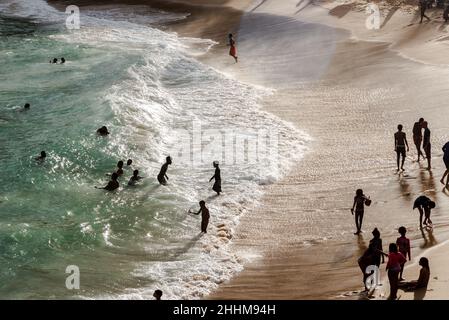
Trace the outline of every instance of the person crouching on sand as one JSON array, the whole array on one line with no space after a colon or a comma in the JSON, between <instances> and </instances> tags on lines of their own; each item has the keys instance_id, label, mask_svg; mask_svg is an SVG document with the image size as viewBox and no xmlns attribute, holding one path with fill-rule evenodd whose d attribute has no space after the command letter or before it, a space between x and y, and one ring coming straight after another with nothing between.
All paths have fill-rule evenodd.
<instances>
[{"instance_id":1,"label":"person crouching on sand","mask_svg":"<svg viewBox=\"0 0 449 320\"><path fill-rule=\"evenodd\" d=\"M398 246L394 243L389 244L389 254L382 253L386 256L388 256L388 260L386 268L390 285L390 294L387 300L393 300L397 299L397 294L399 282L399 275L401 268L401 264L404 264L406 261L406 259L402 253L398 252Z\"/></svg>"},{"instance_id":2,"label":"person crouching on sand","mask_svg":"<svg viewBox=\"0 0 449 320\"><path fill-rule=\"evenodd\" d=\"M210 217L209 210L206 206L205 203L206 202L202 200L199 202L200 208L198 212L193 212L189 210L189 214L190 213L197 215L202 214L201 228L201 232L203 233L207 233L207 228L209 221Z\"/></svg>"},{"instance_id":3,"label":"person crouching on sand","mask_svg":"<svg viewBox=\"0 0 449 320\"><path fill-rule=\"evenodd\" d=\"M354 197L354 201L353 206L351 210L352 215L354 215L354 208L355 210L355 220L357 231L353 234L357 235L361 233L363 219L364 211L364 207L365 205L369 206L371 204L371 200L363 194L363 190L361 189L357 189L356 192L356 196Z\"/></svg>"},{"instance_id":4,"label":"person crouching on sand","mask_svg":"<svg viewBox=\"0 0 449 320\"><path fill-rule=\"evenodd\" d=\"M237 52L235 44L235 40L233 39L233 35L231 34L228 35L229 39L229 43L230 47L229 55L233 57L234 58L236 63L238 62Z\"/></svg>"},{"instance_id":5,"label":"person crouching on sand","mask_svg":"<svg viewBox=\"0 0 449 320\"><path fill-rule=\"evenodd\" d=\"M420 220L420 227L421 229L423 224L422 221L423 215L425 216L424 223L424 225L432 224L432 223L431 219L430 221L431 209L435 208L436 205L434 201L433 201L429 198L425 196L420 196L414 200L413 210L417 208L418 208L420 215L419 222Z\"/></svg>"}]
</instances>

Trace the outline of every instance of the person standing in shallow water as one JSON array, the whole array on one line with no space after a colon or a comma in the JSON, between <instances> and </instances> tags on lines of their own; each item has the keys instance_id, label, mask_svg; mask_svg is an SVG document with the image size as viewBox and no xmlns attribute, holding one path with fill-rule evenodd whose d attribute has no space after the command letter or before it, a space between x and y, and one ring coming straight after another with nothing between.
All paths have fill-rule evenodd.
<instances>
[{"instance_id":1,"label":"person standing in shallow water","mask_svg":"<svg viewBox=\"0 0 449 320\"><path fill-rule=\"evenodd\" d=\"M441 183L446 185L447 188L449 184L449 142L446 142L442 149L444 154L443 155L443 159L446 169L440 181ZM444 180L447 175L446 183L445 184Z\"/></svg>"},{"instance_id":2,"label":"person standing in shallow water","mask_svg":"<svg viewBox=\"0 0 449 320\"><path fill-rule=\"evenodd\" d=\"M419 121L414 123L413 130L413 140L416 147L418 153L418 157L417 161L419 162L420 161L420 157L421 155L424 159L424 156L421 150L422 136L422 125L424 121L424 119L420 117Z\"/></svg>"},{"instance_id":3,"label":"person standing in shallow water","mask_svg":"<svg viewBox=\"0 0 449 320\"><path fill-rule=\"evenodd\" d=\"M424 17L429 21L430 21L430 19L425 13L425 12L428 7L428 0L419 0L420 14L421 16L420 21L421 24Z\"/></svg>"},{"instance_id":4,"label":"person standing in shallow water","mask_svg":"<svg viewBox=\"0 0 449 320\"><path fill-rule=\"evenodd\" d=\"M172 159L169 155L167 158L166 156L166 161L162 166L160 171L157 177L158 182L162 185L167 185L167 181L169 178L167 175L168 166L172 164Z\"/></svg>"},{"instance_id":5,"label":"person standing in shallow water","mask_svg":"<svg viewBox=\"0 0 449 320\"><path fill-rule=\"evenodd\" d=\"M189 212L197 215L202 214L201 228L201 232L203 233L207 233L207 228L209 221L210 217L209 210L206 206L204 200L199 201L200 209L198 212L191 212L189 209Z\"/></svg>"},{"instance_id":6,"label":"person standing in shallow water","mask_svg":"<svg viewBox=\"0 0 449 320\"><path fill-rule=\"evenodd\" d=\"M221 186L221 174L218 161L214 161L213 164L213 165L215 168L215 172L214 177L213 175L209 181L209 182L215 179L215 182L212 189L218 194L219 196L222 191Z\"/></svg>"},{"instance_id":7,"label":"person standing in shallow water","mask_svg":"<svg viewBox=\"0 0 449 320\"><path fill-rule=\"evenodd\" d=\"M229 43L230 47L229 55L233 57L234 58L236 63L238 62L237 51L235 44L235 41L232 34L230 34L228 35L229 39Z\"/></svg>"},{"instance_id":8,"label":"person standing in shallow water","mask_svg":"<svg viewBox=\"0 0 449 320\"><path fill-rule=\"evenodd\" d=\"M430 136L431 132L428 127L428 122L426 121L424 121L422 125L422 126L424 129L423 144L423 148L426 155L428 165L427 169L430 170L431 168L431 149Z\"/></svg>"},{"instance_id":9,"label":"person standing in shallow water","mask_svg":"<svg viewBox=\"0 0 449 320\"><path fill-rule=\"evenodd\" d=\"M356 192L356 197L355 195L354 200L353 207L350 209L353 216L355 211L355 220L357 231L353 234L357 235L361 233L362 223L363 223L364 209L365 204L369 205L372 201L364 195L362 189L357 189Z\"/></svg>"},{"instance_id":10,"label":"person standing in shallow water","mask_svg":"<svg viewBox=\"0 0 449 320\"><path fill-rule=\"evenodd\" d=\"M409 149L408 143L406 138L406 134L402 131L403 127L400 123L397 128L398 128L398 131L394 134L395 146L395 151L397 154L397 171L401 170L400 169L404 171L404 168L403 168L405 160L406 154L406 147L408 153ZM402 155L402 160L401 167L399 166L400 162L400 158Z\"/></svg>"}]
</instances>

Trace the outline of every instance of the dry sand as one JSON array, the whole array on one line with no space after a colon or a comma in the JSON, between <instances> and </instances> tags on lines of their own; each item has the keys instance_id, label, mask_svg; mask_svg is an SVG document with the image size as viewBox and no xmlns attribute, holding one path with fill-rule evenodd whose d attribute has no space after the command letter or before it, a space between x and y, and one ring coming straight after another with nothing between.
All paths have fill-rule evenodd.
<instances>
[{"instance_id":1,"label":"dry sand","mask_svg":"<svg viewBox=\"0 0 449 320\"><path fill-rule=\"evenodd\" d=\"M449 199L438 182L442 173L441 146L448 140L449 116L445 109L449 70L445 65L446 32L439 21L418 25L412 7L406 13L386 7L382 30L368 30L364 27L366 16L358 10L364 6L329 2L313 3L305 0L219 1L184 1L174 4L167 1L127 1L114 2L131 4L146 3L165 10L193 13L189 19L168 27L184 35L214 39L221 43L201 60L240 80L276 89L275 93L263 102L265 108L309 133L313 138L309 153L285 179L266 188L266 195L260 208L244 216L234 238L235 250L244 256L259 257L249 260L244 271L211 295L211 299L293 299L364 298L358 293L362 286L357 259L366 248L372 228L379 227L385 247L397 237L397 228L402 225L408 228L414 257L449 238L449 218L444 209L449 203ZM430 173L420 164L410 161L417 155L412 146L406 163L407 175L395 175L395 154L393 150L393 134L398 123L403 123L411 141L411 125L422 115L427 119L432 131L433 169ZM443 259L448 246L441 246L430 253L432 273L430 287L433 291L425 297L449 297L449 293L442 283L449 262ZM354 224L349 210L355 189L360 187L373 198L373 204L366 211L363 235L353 236ZM417 213L412 211L413 200L422 193L436 199L437 207L433 212L434 232L421 232L417 226ZM236 32L240 62L236 65L228 55L224 40L228 32ZM406 271L407 278L418 273L412 266Z\"/></svg>"}]
</instances>

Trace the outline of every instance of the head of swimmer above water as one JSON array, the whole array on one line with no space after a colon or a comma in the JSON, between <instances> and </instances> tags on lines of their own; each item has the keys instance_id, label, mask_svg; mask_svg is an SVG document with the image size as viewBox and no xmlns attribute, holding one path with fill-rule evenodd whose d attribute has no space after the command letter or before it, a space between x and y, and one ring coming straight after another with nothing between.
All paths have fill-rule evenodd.
<instances>
[{"instance_id":1,"label":"head of swimmer above water","mask_svg":"<svg viewBox=\"0 0 449 320\"><path fill-rule=\"evenodd\" d=\"M127 162L127 166L130 166L131 165L133 161L130 159L128 159Z\"/></svg>"},{"instance_id":2,"label":"head of swimmer above water","mask_svg":"<svg viewBox=\"0 0 449 320\"><path fill-rule=\"evenodd\" d=\"M138 170L134 170L133 172L133 176L136 177L138 176L139 172Z\"/></svg>"}]
</instances>

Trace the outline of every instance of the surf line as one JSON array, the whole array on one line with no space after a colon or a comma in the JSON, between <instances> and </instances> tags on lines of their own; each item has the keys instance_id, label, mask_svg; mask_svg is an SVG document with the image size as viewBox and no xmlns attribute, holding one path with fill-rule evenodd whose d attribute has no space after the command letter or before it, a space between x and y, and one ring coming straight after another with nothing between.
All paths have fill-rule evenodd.
<instances>
[{"instance_id":1,"label":"surf line","mask_svg":"<svg viewBox=\"0 0 449 320\"><path fill-rule=\"evenodd\" d=\"M174 315L197 315L201 316L201 318L205 317L207 311L207 307L193 307L183 306L183 304L179 304L181 305L177 307L174 307L173 312Z\"/></svg>"}]
</instances>

